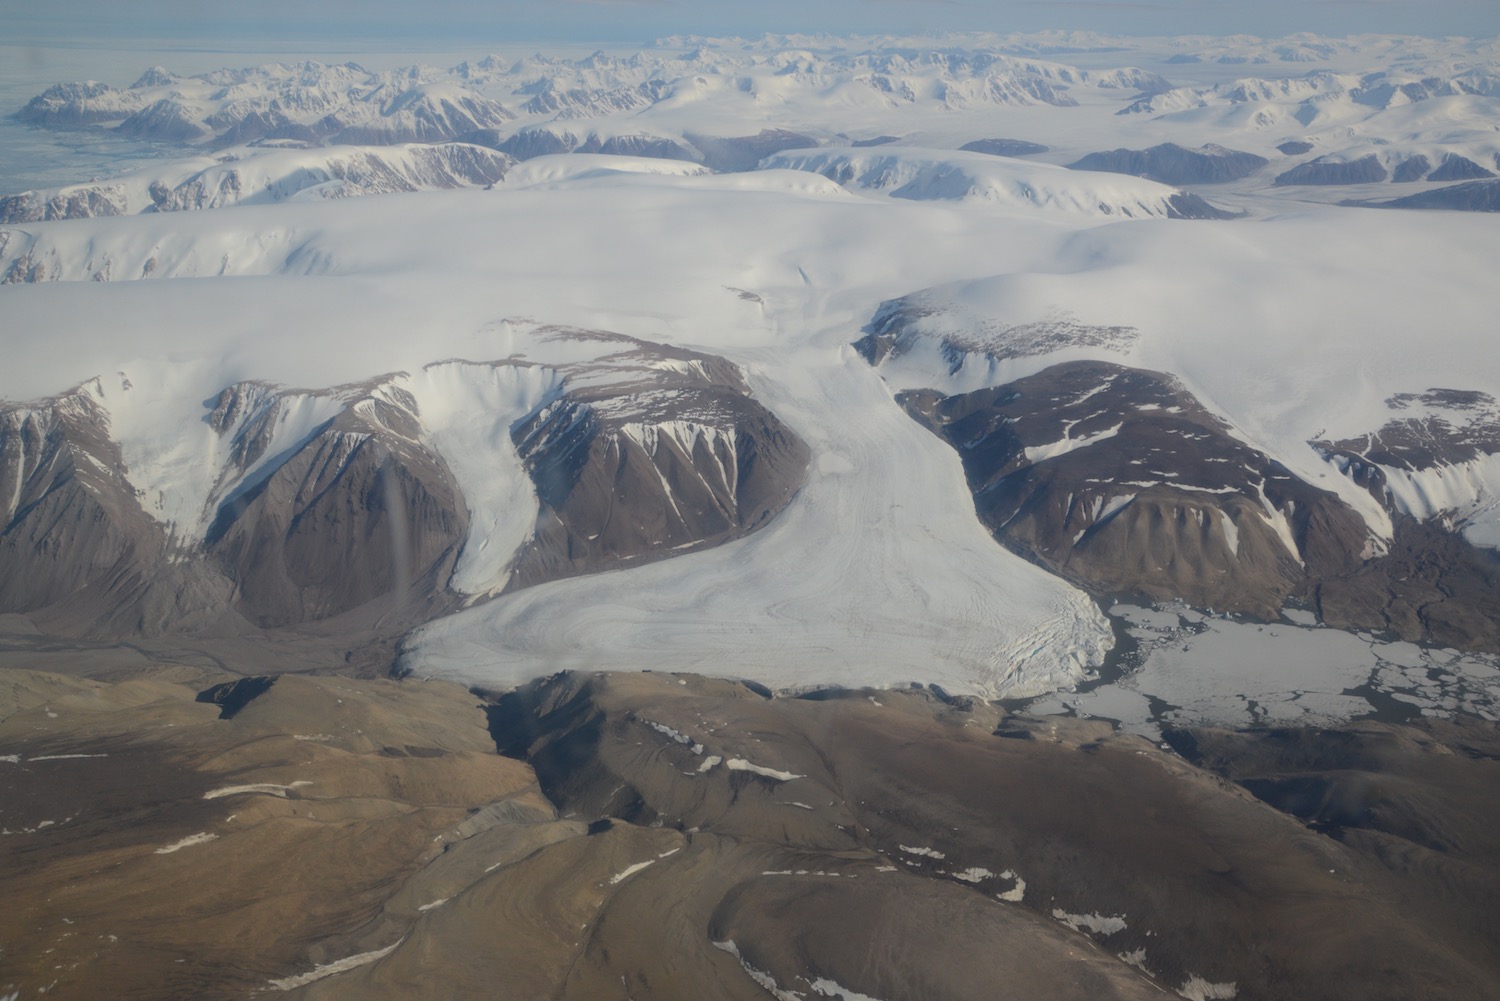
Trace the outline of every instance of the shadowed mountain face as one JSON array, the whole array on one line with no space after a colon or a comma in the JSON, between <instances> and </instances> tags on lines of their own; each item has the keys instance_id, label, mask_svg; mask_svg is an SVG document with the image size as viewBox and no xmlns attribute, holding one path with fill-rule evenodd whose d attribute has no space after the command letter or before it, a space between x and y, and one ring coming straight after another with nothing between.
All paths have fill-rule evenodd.
<instances>
[{"instance_id":1,"label":"shadowed mountain face","mask_svg":"<svg viewBox=\"0 0 1500 1001\"><path fill-rule=\"evenodd\" d=\"M1276 177L1274 182L1276 186L1297 185L1336 185L1370 183L1387 180L1388 173L1374 154L1347 162L1320 158L1296 166Z\"/></svg>"},{"instance_id":2,"label":"shadowed mountain face","mask_svg":"<svg viewBox=\"0 0 1500 1001\"><path fill-rule=\"evenodd\" d=\"M972 141L960 147L961 150L984 153L997 156L1016 157L1033 155L1048 152L1049 146L1024 140L1002 139L981 139Z\"/></svg>"},{"instance_id":3,"label":"shadowed mountain face","mask_svg":"<svg viewBox=\"0 0 1500 1001\"><path fill-rule=\"evenodd\" d=\"M1442 162L1426 178L1430 181L1463 181L1496 177L1495 173L1464 156L1451 152L1444 155Z\"/></svg>"},{"instance_id":4,"label":"shadowed mountain face","mask_svg":"<svg viewBox=\"0 0 1500 1001\"><path fill-rule=\"evenodd\" d=\"M1464 211L1495 212L1500 210L1500 179L1488 179L1450 185L1436 190L1424 191L1392 200L1380 201L1361 201L1357 204L1381 208L1442 209Z\"/></svg>"},{"instance_id":5,"label":"shadowed mountain face","mask_svg":"<svg viewBox=\"0 0 1500 1001\"><path fill-rule=\"evenodd\" d=\"M206 550L237 582L236 606L258 625L272 627L327 618L423 581L422 590L432 594L443 587L468 528L465 506L449 469L440 457L421 445L418 416L383 399L360 399L329 422L272 473L244 493L225 502L205 538Z\"/></svg>"},{"instance_id":6,"label":"shadowed mountain face","mask_svg":"<svg viewBox=\"0 0 1500 1001\"><path fill-rule=\"evenodd\" d=\"M58 632L155 633L172 626L195 628L229 623L237 618L227 608L232 583L212 567L179 563L170 559L168 535L141 508L136 490L125 478L118 445L108 437L108 417L92 394L82 390L40 403L0 409L0 496L6 497L0 541L0 609L34 614L39 625Z\"/></svg>"},{"instance_id":7,"label":"shadowed mountain face","mask_svg":"<svg viewBox=\"0 0 1500 1001\"><path fill-rule=\"evenodd\" d=\"M1093 170L1134 175L1173 185L1221 183L1242 179L1264 166L1270 161L1255 154L1210 145L1194 150L1170 142L1142 150L1118 149L1112 151L1092 153L1069 165L1069 169Z\"/></svg>"},{"instance_id":8,"label":"shadowed mountain face","mask_svg":"<svg viewBox=\"0 0 1500 1001\"><path fill-rule=\"evenodd\" d=\"M1333 494L1311 487L1273 460L1238 440L1170 376L1099 362L1066 363L1003 386L950 397L924 390L900 397L909 412L954 446L961 456L980 518L1004 544L1096 593L1129 592L1160 599L1182 599L1199 606L1271 616L1308 575L1321 576L1355 567L1366 536L1362 520Z\"/></svg>"},{"instance_id":9,"label":"shadowed mountain face","mask_svg":"<svg viewBox=\"0 0 1500 1001\"><path fill-rule=\"evenodd\" d=\"M772 990L805 996L1098 999L1314 997L1332 999L1481 998L1500 986L1493 949L1500 859L1491 787L1500 746L1493 723L1356 724L1343 730L1180 731L1167 734L1177 753L1094 720L1013 716L982 702L938 698L926 691L820 691L801 698L773 697L758 686L686 675L556 675L485 706L453 684L286 676L225 684L221 674L166 667L106 682L9 671L0 701L0 855L7 869L7 988L83 997L226 998L267 990L310 999L483 996L502 983L509 997L753 1000Z\"/></svg>"}]
</instances>

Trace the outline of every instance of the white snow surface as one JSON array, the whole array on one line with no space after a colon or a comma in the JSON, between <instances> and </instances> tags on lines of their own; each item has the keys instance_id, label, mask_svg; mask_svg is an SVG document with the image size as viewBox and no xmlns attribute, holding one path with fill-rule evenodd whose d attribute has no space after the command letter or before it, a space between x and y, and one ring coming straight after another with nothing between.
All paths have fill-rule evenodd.
<instances>
[{"instance_id":1,"label":"white snow surface","mask_svg":"<svg viewBox=\"0 0 1500 1001\"><path fill-rule=\"evenodd\" d=\"M182 849L213 841L219 838L217 834L206 832L201 832L182 839L169 845L156 849L155 854L172 854Z\"/></svg>"},{"instance_id":2,"label":"white snow surface","mask_svg":"<svg viewBox=\"0 0 1500 1001\"><path fill-rule=\"evenodd\" d=\"M299 780L288 784L266 783L255 783L221 787L204 793L203 799L214 799L237 795L252 794L265 794L287 799L291 791L313 783L306 780Z\"/></svg>"},{"instance_id":3,"label":"white snow surface","mask_svg":"<svg viewBox=\"0 0 1500 1001\"><path fill-rule=\"evenodd\" d=\"M1196 974L1191 974L1182 986L1177 989L1178 993L1189 1001L1232 1001L1237 995L1237 986L1234 982L1222 983L1211 982Z\"/></svg>"},{"instance_id":4,"label":"white snow surface","mask_svg":"<svg viewBox=\"0 0 1500 1001\"><path fill-rule=\"evenodd\" d=\"M449 584L456 592L473 597L497 594L509 580L511 559L533 533L540 508L535 489L510 436L511 427L558 392L563 381L556 370L535 366L449 362L430 365L411 375L404 375L392 381L391 388L408 393L415 401L425 435L455 476L470 513L469 533Z\"/></svg>"},{"instance_id":5,"label":"white snow surface","mask_svg":"<svg viewBox=\"0 0 1500 1001\"><path fill-rule=\"evenodd\" d=\"M756 764L742 758L731 758L724 762L726 768L732 771L743 771L769 778L781 782L785 782L804 777L804 776Z\"/></svg>"},{"instance_id":6,"label":"white snow surface","mask_svg":"<svg viewBox=\"0 0 1500 1001\"><path fill-rule=\"evenodd\" d=\"M816 996L842 999L842 1001L880 1001L880 999L846 988L834 980L824 977L820 977L811 982L811 988Z\"/></svg>"},{"instance_id":7,"label":"white snow surface","mask_svg":"<svg viewBox=\"0 0 1500 1001\"><path fill-rule=\"evenodd\" d=\"M951 200L1015 209L1037 209L1102 217L1163 218L1168 215L1169 201L1178 189L1140 178L1113 173L1073 170L1034 161L952 150L929 150L901 147L868 149L833 148L777 154L762 161L761 168L801 170L819 174L852 189L882 192L893 198L917 200Z\"/></svg>"},{"instance_id":8,"label":"white snow surface","mask_svg":"<svg viewBox=\"0 0 1500 1001\"><path fill-rule=\"evenodd\" d=\"M1053 908L1051 913L1053 918L1076 931L1086 930L1102 937L1107 937L1127 929L1127 924L1123 915L1104 915L1094 912L1083 914L1070 913L1060 908Z\"/></svg>"},{"instance_id":9,"label":"white snow surface","mask_svg":"<svg viewBox=\"0 0 1500 1001\"><path fill-rule=\"evenodd\" d=\"M330 976L373 963L391 953L400 945L402 940L382 949L354 955L326 964L316 965L312 970L302 974L269 981L268 986L279 991L288 991Z\"/></svg>"},{"instance_id":10,"label":"white snow surface","mask_svg":"<svg viewBox=\"0 0 1500 1001\"><path fill-rule=\"evenodd\" d=\"M682 177L701 176L712 172L707 168L693 162L604 154L553 154L530 159L518 165L507 174L503 183L507 189L576 183L593 180L607 182L612 176L625 173Z\"/></svg>"}]
</instances>

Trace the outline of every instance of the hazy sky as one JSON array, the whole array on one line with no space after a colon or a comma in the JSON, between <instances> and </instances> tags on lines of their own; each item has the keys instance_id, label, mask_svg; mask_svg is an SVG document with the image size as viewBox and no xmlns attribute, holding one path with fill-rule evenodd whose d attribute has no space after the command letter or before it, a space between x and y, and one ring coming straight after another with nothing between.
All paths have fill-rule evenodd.
<instances>
[{"instance_id":1,"label":"hazy sky","mask_svg":"<svg viewBox=\"0 0 1500 1001\"><path fill-rule=\"evenodd\" d=\"M1370 32L1486 36L1500 34L1500 0L236 0L0 0L0 10L12 41L38 36L87 38L113 34L171 34L276 40L396 36L419 40L608 40L642 42L661 35L685 33L759 35L768 32L908 32L956 30L1029 31L1049 28L1090 29L1123 34L1253 34L1279 36L1299 31L1341 34Z\"/></svg>"}]
</instances>

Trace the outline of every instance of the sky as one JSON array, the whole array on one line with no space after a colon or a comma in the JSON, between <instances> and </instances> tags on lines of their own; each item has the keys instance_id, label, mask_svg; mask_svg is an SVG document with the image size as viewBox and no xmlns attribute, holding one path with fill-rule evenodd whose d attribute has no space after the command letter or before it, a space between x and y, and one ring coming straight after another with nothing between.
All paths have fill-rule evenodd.
<instances>
[{"instance_id":1,"label":"sky","mask_svg":"<svg viewBox=\"0 0 1500 1001\"><path fill-rule=\"evenodd\" d=\"M1253 34L1272 38L1303 31L1333 34L1385 33L1486 36L1500 35L1500 0L420 0L130 0L0 0L0 12L12 41L173 35L275 42L301 39L402 37L415 41L611 41L641 43L670 34L738 35L802 32L858 33L976 31L1092 30L1120 34Z\"/></svg>"}]
</instances>

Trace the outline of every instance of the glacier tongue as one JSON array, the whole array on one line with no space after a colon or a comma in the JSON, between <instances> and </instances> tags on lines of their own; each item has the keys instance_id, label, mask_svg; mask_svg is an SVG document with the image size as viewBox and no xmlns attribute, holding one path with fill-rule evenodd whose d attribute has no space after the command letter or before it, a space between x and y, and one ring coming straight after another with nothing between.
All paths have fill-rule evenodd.
<instances>
[{"instance_id":1,"label":"glacier tongue","mask_svg":"<svg viewBox=\"0 0 1500 1001\"><path fill-rule=\"evenodd\" d=\"M1113 639L1095 604L1079 591L998 547L975 518L957 457L893 405L878 375L848 349L827 347L739 352L756 397L809 442L815 474L786 509L761 532L720 547L632 569L540 584L426 625L406 641L402 663L418 673L502 686L563 668L687 670L751 676L785 688L816 684L898 685L919 677L958 692L1014 696L1072 686L1103 658Z\"/></svg>"},{"instance_id":2,"label":"glacier tongue","mask_svg":"<svg viewBox=\"0 0 1500 1001\"><path fill-rule=\"evenodd\" d=\"M563 383L557 370L540 366L448 362L432 364L415 374L399 377L391 384L412 395L427 439L448 464L470 509L469 533L448 585L455 591L472 598L499 593L510 579L510 561L534 531L539 508L536 489L512 442L510 427L554 396Z\"/></svg>"}]
</instances>

